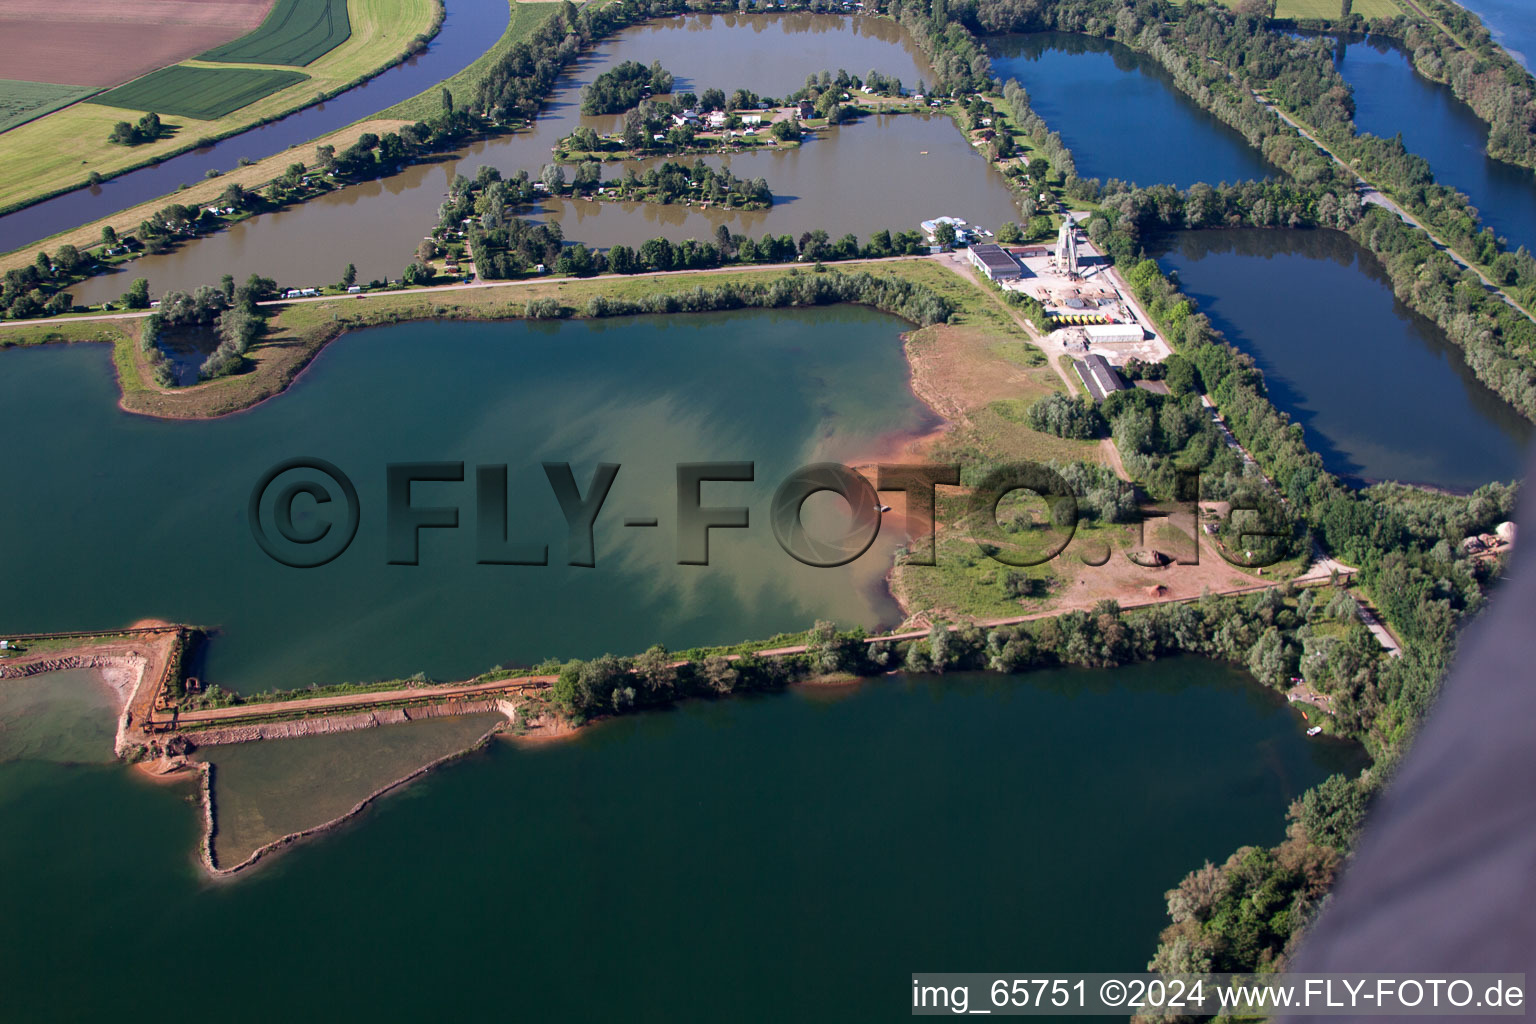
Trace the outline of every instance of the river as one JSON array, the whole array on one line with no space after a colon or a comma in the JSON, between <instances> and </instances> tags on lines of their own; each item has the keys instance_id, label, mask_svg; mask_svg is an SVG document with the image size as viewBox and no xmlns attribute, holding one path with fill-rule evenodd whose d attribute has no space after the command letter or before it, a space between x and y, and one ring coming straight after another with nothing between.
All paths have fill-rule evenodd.
<instances>
[{"instance_id":1,"label":"river","mask_svg":"<svg viewBox=\"0 0 1536 1024\"><path fill-rule=\"evenodd\" d=\"M1354 91L1358 129L1386 138L1401 133L1407 149L1429 160L1436 181L1465 193L1476 206L1484 223L1509 240L1509 248L1536 248L1536 172L1489 157L1485 150L1489 127L1445 85L1423 78L1413 69L1409 56L1394 42L1376 37L1361 41L1358 37L1336 45L1336 66Z\"/></svg>"},{"instance_id":2,"label":"river","mask_svg":"<svg viewBox=\"0 0 1536 1024\"><path fill-rule=\"evenodd\" d=\"M899 531L886 530L869 553L843 570L802 566L779 548L767 518L770 497L789 471L812 461L857 459L936 424L911 391L900 336L907 323L857 307L843 307L599 321L406 324L354 333L331 344L287 393L244 414L209 422L161 422L118 411L110 351L99 345L6 351L0 382L0 436L27 437L27 487L0 507L7 577L27 584L0 588L0 623L19 631L113 627L150 615L219 628L206 662L192 674L245 691L426 673L460 679L493 666L707 643L726 643L807 628L819 617L876 628L902 618L883 581ZM360 494L361 528L348 552L320 569L288 569L261 554L245 516L249 495L269 466L297 456L319 456L349 474ZM415 505L458 505L462 529L423 531L419 566L386 564L385 465L420 460L467 462L466 483L416 484ZM703 504L751 507L750 529L712 531L709 566L678 566L676 462L755 461L755 484L706 483ZM549 566L477 565L475 465L508 464L511 536L549 544ZM564 519L540 463L569 461L583 495L598 462L622 465L596 527L596 568L569 566ZM658 529L625 529L625 517L658 517Z\"/></svg>"},{"instance_id":3,"label":"river","mask_svg":"<svg viewBox=\"0 0 1536 1024\"><path fill-rule=\"evenodd\" d=\"M8 251L174 191L179 185L203 179L209 170L228 171L243 158L258 160L329 133L418 94L469 66L507 27L511 12L506 0L445 0L445 21L424 52L327 101L218 142L15 211L0 218L0 252Z\"/></svg>"},{"instance_id":4,"label":"river","mask_svg":"<svg viewBox=\"0 0 1536 1024\"><path fill-rule=\"evenodd\" d=\"M1459 351L1434 324L1397 301L1384 270L1369 253L1338 232L1249 229L1180 232L1156 256L1235 346L1253 355L1264 374L1272 402L1305 428L1307 445L1321 454L1329 471L1361 481L1395 480L1461 490L1519 477L1533 426L1476 379Z\"/></svg>"},{"instance_id":5,"label":"river","mask_svg":"<svg viewBox=\"0 0 1536 1024\"><path fill-rule=\"evenodd\" d=\"M747 1021L892 1019L910 1012L910 972L1027 964L1029 970L1142 970L1166 921L1163 892L1207 859L1221 861L1240 845L1280 842L1288 802L1330 773L1360 768L1356 748L1305 739L1295 712L1240 671L1199 659L1180 658L1114 670L877 679L862 686L705 702L601 724L569 742L524 749L503 743L434 772L364 813L356 825L294 849L230 884L207 885L192 859L200 820L189 788L147 785L120 767L70 767L34 761L0 764L1 979L12 1018L95 1019L117 1015L175 960L174 999L232 1021L271 1019L301 1006L306 1017L449 1019L518 1012L531 1018Z\"/></svg>"},{"instance_id":6,"label":"river","mask_svg":"<svg viewBox=\"0 0 1536 1024\"><path fill-rule=\"evenodd\" d=\"M1199 181L1213 184L1282 176L1240 133L1194 103L1155 60L1116 42L1078 34L1048 32L987 37L994 73L1000 80L1017 79L1030 95L1032 108L1060 135L1072 153L1081 177L1115 178L1145 186L1161 183L1187 187Z\"/></svg>"}]
</instances>

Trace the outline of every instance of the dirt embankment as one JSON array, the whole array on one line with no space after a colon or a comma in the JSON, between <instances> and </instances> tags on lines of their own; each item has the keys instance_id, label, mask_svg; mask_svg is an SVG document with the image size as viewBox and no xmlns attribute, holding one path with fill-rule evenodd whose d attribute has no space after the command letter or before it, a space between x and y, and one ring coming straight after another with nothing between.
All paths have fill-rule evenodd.
<instances>
[{"instance_id":1,"label":"dirt embankment","mask_svg":"<svg viewBox=\"0 0 1536 1024\"><path fill-rule=\"evenodd\" d=\"M512 702L486 699L473 701L456 701L410 708L390 708L340 715L320 716L284 721L225 726L189 731L182 734L194 747L199 747L342 733L435 718L499 712L511 718Z\"/></svg>"},{"instance_id":2,"label":"dirt embankment","mask_svg":"<svg viewBox=\"0 0 1536 1024\"><path fill-rule=\"evenodd\" d=\"M189 767L198 772L204 828L198 856L205 871L214 878L228 878L253 866L264 858L303 840L337 829L381 797L442 765L478 750L507 727L504 722L498 722L467 747L440 757L374 790L343 813L321 824L282 836L258 848L238 863L220 867L215 860L215 840L217 833L217 816L213 788L214 766L206 762L188 762ZM487 701L479 710L509 712L510 702ZM423 713L434 709L411 709L410 715L418 718L439 716ZM349 728L365 728L390 723L380 722L355 725ZM316 719L303 722L285 723L295 725L313 725ZM344 716L356 719L374 717L366 715ZM449 714L463 714L472 712L455 710ZM327 731L346 731L345 727Z\"/></svg>"},{"instance_id":3,"label":"dirt embankment","mask_svg":"<svg viewBox=\"0 0 1536 1024\"><path fill-rule=\"evenodd\" d=\"M150 669L150 658L131 650L105 651L65 653L0 665L0 678L24 678L51 672L83 669L96 670L118 695L119 714L114 743L114 753L121 757L131 745L128 731L132 721L132 709Z\"/></svg>"}]
</instances>

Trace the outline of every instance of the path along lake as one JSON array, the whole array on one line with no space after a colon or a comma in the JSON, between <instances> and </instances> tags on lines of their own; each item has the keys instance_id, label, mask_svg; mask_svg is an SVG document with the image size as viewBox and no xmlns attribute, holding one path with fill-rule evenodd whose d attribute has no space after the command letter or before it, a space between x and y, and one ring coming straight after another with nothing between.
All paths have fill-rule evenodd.
<instances>
[{"instance_id":1,"label":"path along lake","mask_svg":"<svg viewBox=\"0 0 1536 1024\"><path fill-rule=\"evenodd\" d=\"M359 332L334 342L287 393L246 413L208 422L163 422L120 412L109 349L95 344L0 353L0 435L28 439L26 492L0 505L0 536L8 537L6 575L19 584L0 588L0 622L14 632L115 627L149 616L219 628L207 661L193 673L241 691L427 673L439 679L463 678L496 665L710 643L726 643L807 628L818 617L872 627L900 622L883 580L902 531L888 528L865 556L839 570L803 566L781 550L768 523L769 500L782 480L802 464L875 455L936 422L910 391L900 337L907 323L857 307L576 322L418 323ZM246 517L250 494L269 467L302 455L326 459L355 481L362 525L347 552L319 569L289 569L260 552ZM414 461L464 462L465 482L415 484L414 505L459 507L461 529L421 531L420 565L386 564L385 466ZM703 505L749 507L750 528L712 531L708 566L677 565L677 462L754 461L756 482L704 484ZM510 538L549 544L549 566L477 565L476 465L507 464ZM622 466L596 524L594 569L568 566L567 527L541 462L568 462L583 495L599 462ZM330 516L303 497L297 506L301 531ZM841 499L821 494L806 506L824 508L847 519ZM625 529L626 517L657 517L659 528Z\"/></svg>"},{"instance_id":2,"label":"path along lake","mask_svg":"<svg viewBox=\"0 0 1536 1024\"><path fill-rule=\"evenodd\" d=\"M616 117L584 117L579 113L581 89L603 71L625 60L659 61L677 76L679 90L744 87L778 98L802 86L808 74L843 68L862 77L871 69L898 77L909 89L934 76L901 27L887 20L793 13L768 15L708 15L666 19L627 29L599 45L566 72L532 130L472 145L458 158L412 167L391 178L355 185L285 211L259 216L171 253L139 259L118 273L92 279L70 290L78 303L116 299L134 277L146 276L154 293L212 283L225 271L241 279L256 271L294 286L333 283L350 261L364 280L399 276L430 229L455 173L471 176L488 164L510 177L522 169L537 177L555 143L582 123L607 132L619 123ZM816 137L796 150L735 155L724 160L738 177L764 177L777 200L767 211L729 213L687 207L557 200L528 215L560 221L567 238L600 247L637 243L660 234L675 240L712 237L719 224L756 237L821 229L836 237L851 232L863 239L877 230L909 230L928 217L949 214L990 229L1021 215L1005 180L945 117L913 114L873 117ZM1041 88L1041 110L1077 147L1081 173L1179 183L1257 178L1275 173L1242 139L1180 95L1171 81L1118 47L1111 53L1055 35L1046 41L1052 88ZM1098 132L1075 114L1067 118L1053 104L1089 104L1114 120ZM1124 133L1139 125L1158 133L1158 145L1122 145ZM624 164L609 163L604 175L621 176ZM1017 62L998 58L999 74ZM1006 46L1028 45L1012 36Z\"/></svg>"},{"instance_id":3,"label":"path along lake","mask_svg":"<svg viewBox=\"0 0 1536 1024\"><path fill-rule=\"evenodd\" d=\"M1385 272L1370 254L1338 232L1249 229L1178 232L1155 254L1165 270L1177 271L1182 287L1234 345L1253 356L1263 371L1272 402L1305 428L1307 444L1321 454L1329 471L1360 481L1395 480L1467 491L1494 480L1518 480L1533 426L1475 378L1459 351L1435 324L1397 302Z\"/></svg>"},{"instance_id":4,"label":"path along lake","mask_svg":"<svg viewBox=\"0 0 1536 1024\"><path fill-rule=\"evenodd\" d=\"M1400 132L1408 150L1427 159L1437 182L1465 193L1479 212L1483 223L1508 239L1509 248L1536 248L1536 172L1489 157L1485 151L1489 127L1446 86L1415 73L1408 55L1392 40L1353 38L1335 45L1336 66L1354 91L1358 129L1389 139Z\"/></svg>"},{"instance_id":5,"label":"path along lake","mask_svg":"<svg viewBox=\"0 0 1536 1024\"><path fill-rule=\"evenodd\" d=\"M293 849L228 885L202 882L193 858L200 816L189 787L150 786L120 767L69 767L37 761L0 763L0 951L0 980L13 1018L92 1019L121 1015L123 1000L163 973L170 952L196 966L175 972L176 997L226 1020L269 1020L298 1006L315 1018L446 1019L505 1013L510 1000L530 1019L729 1020L886 1020L910 1013L909 972L1008 963L1040 970L1142 970L1166 921L1163 892L1207 859L1221 861L1241 845L1280 842L1288 802L1332 772L1359 770L1355 748L1305 739L1295 712L1240 671L1200 659L1179 658L1115 670L881 679L851 688L705 702L601 724L570 742L523 749L503 743L432 773L365 812L355 825ZM92 965L54 985L62 963Z\"/></svg>"}]
</instances>

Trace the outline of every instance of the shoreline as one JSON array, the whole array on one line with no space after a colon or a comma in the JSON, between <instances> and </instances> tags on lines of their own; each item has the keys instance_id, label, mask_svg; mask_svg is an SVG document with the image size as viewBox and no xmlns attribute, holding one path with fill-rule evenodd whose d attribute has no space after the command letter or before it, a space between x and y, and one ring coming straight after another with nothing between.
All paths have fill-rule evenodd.
<instances>
[{"instance_id":1,"label":"shoreline","mask_svg":"<svg viewBox=\"0 0 1536 1024\"><path fill-rule=\"evenodd\" d=\"M227 867L218 867L216 858L217 814L213 790L214 766L206 761L191 761L185 762L199 777L203 823L203 837L198 850L199 862L209 877L216 880L230 879L274 855L299 843L338 829L353 819L379 799L443 765L467 756L484 747L493 737L508 727L505 721L494 725L468 746L435 759L377 788L341 814L317 825L286 834L260 846L239 862Z\"/></svg>"},{"instance_id":2,"label":"shoreline","mask_svg":"<svg viewBox=\"0 0 1536 1024\"><path fill-rule=\"evenodd\" d=\"M146 764L138 766L142 774L159 783L183 782L197 776L204 833L198 847L198 862L209 878L224 882L299 844L337 830L354 820L375 802L440 767L473 754L500 737L517 746L534 747L570 740L594 721L579 726L543 715L527 726L527 733L513 733L517 704L507 700L438 705L413 710L420 719L468 714L499 713L504 720L496 723L468 745L427 762L376 788L342 813L316 825L285 834L261 845L234 865L220 866L217 862L217 803L214 792L215 767L208 761L186 759L167 772L153 773ZM398 720L381 721L375 714L347 716L324 716L286 725L335 726L343 720L370 719L340 728L308 728L291 736L217 740L211 744L249 742L261 739L284 739L408 723L418 718L402 714Z\"/></svg>"},{"instance_id":3,"label":"shoreline","mask_svg":"<svg viewBox=\"0 0 1536 1024\"><path fill-rule=\"evenodd\" d=\"M152 311L0 322L0 350L59 344L91 343L112 345L119 408L131 414L166 420L215 420L252 409L288 391L329 345L355 330L431 321L494 322L533 320L524 314L528 301L570 299L577 311L560 319L604 320L579 311L591 297L631 290L636 283L676 280L701 287L756 282L794 273L811 273L811 266L797 261L584 277L532 277L306 298L267 300L257 304L274 315L268 333L246 355L252 366L244 372L169 390L152 383L138 343L138 326ZM883 269L898 274L931 258L904 255L836 261L825 265L828 273L870 273ZM807 307L749 307L742 310ZM634 315L676 316L684 313Z\"/></svg>"}]
</instances>

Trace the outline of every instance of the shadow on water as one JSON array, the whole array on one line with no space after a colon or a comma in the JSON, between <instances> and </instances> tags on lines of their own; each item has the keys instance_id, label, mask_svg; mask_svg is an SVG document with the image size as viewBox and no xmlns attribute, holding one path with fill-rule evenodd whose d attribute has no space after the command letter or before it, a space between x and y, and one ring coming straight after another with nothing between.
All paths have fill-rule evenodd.
<instances>
[{"instance_id":1,"label":"shadow on water","mask_svg":"<svg viewBox=\"0 0 1536 1024\"><path fill-rule=\"evenodd\" d=\"M1490 481L1518 478L1532 425L1476 379L1458 349L1437 326L1397 300L1383 266L1344 234L1324 231L1242 229L1177 232L1162 238L1154 254L1234 345L1253 356L1263 373L1272 402L1305 429L1308 446L1320 454L1328 470L1357 483L1395 480L1467 491Z\"/></svg>"},{"instance_id":2,"label":"shadow on water","mask_svg":"<svg viewBox=\"0 0 1536 1024\"><path fill-rule=\"evenodd\" d=\"M1337 68L1353 90L1356 105L1355 120L1360 130L1388 139L1401 133L1406 149L1428 160L1436 182L1465 193L1486 225L1509 240L1509 247L1536 246L1536 175L1531 170L1490 157L1486 151L1490 127L1446 85L1423 77L1414 69L1411 54L1395 40L1379 36L1338 34L1322 37L1335 39L1334 57Z\"/></svg>"},{"instance_id":3,"label":"shadow on water","mask_svg":"<svg viewBox=\"0 0 1536 1024\"><path fill-rule=\"evenodd\" d=\"M1115 42L1072 33L1045 32L988 37L994 72L1002 81L1014 77L1029 92L1033 109L1060 134L1073 153L1079 175L1139 182L1145 185L1170 182L1184 188L1198 181L1213 183L1282 176L1242 135L1187 98L1157 61Z\"/></svg>"},{"instance_id":4,"label":"shadow on water","mask_svg":"<svg viewBox=\"0 0 1536 1024\"><path fill-rule=\"evenodd\" d=\"M0 977L15 1019L105 1019L166 960L163 944L124 940L123 923L151 902L157 921L190 922L199 949L222 963L261 963L264 981L243 991L234 1016L261 1020L302 1003L310 1014L422 1019L477 1017L505 1005L504 985L442 983L440 972L400 971L385 985L336 986L335 976L362 976L406 947L422 962L463 963L469 934L476 962L518 964L520 1010L541 1019L635 1019L635 1006L666 1008L643 1019L712 1019L690 1007L728 1005L734 1021L871 1019L870 1006L901 1006L891 981L921 963L1027 962L1042 970L1139 970L1168 920L1163 892L1207 859L1219 862L1240 846L1282 841L1285 807L1311 784L1361 766L1359 751L1306 739L1295 715L1235 667L1182 656L1111 670L1044 670L1006 677L966 674L872 679L829 700L803 689L758 697L687 702L668 715L639 714L604 723L565 742L524 747L495 742L482 754L430 773L347 828L285 854L246 878L211 887L190 866L199 818L184 789L135 784L128 771L0 764L0 804L12 843L0 839ZM210 749L210 756L270 762L291 785L267 785L247 772L246 822L266 833L326 796L316 783L332 764L359 777L373 769L343 759L346 738ZM198 969L177 975L177 996L193 1005L229 1006L228 972ZM691 1005L676 1003L677 965L710 949L709 969L689 972ZM372 741L417 743L415 726L356 735ZM39 985L71 962L92 965L63 985ZM588 949L623 950L594 973Z\"/></svg>"}]
</instances>

